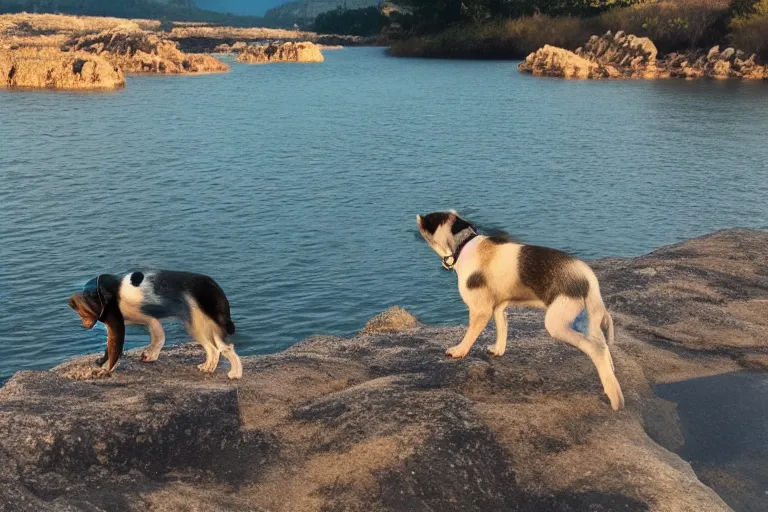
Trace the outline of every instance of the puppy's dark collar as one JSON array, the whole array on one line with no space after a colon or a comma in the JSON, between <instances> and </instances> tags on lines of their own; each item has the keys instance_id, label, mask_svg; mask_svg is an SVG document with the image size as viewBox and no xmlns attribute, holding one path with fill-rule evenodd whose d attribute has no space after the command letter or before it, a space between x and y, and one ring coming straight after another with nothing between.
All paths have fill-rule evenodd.
<instances>
[{"instance_id":1,"label":"puppy's dark collar","mask_svg":"<svg viewBox=\"0 0 768 512\"><path fill-rule=\"evenodd\" d=\"M458 261L458 259L463 248L473 239L478 236L475 232L464 239L456 248L453 254L446 256L442 258L442 265L444 269L449 271L453 269L455 265Z\"/></svg>"}]
</instances>

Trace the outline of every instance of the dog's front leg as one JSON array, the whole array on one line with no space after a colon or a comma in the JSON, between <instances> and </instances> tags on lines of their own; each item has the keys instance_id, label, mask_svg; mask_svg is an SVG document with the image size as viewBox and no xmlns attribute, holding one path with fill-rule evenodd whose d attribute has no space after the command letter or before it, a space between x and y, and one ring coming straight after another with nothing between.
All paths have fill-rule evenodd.
<instances>
[{"instance_id":1,"label":"dog's front leg","mask_svg":"<svg viewBox=\"0 0 768 512\"><path fill-rule=\"evenodd\" d=\"M469 327L463 339L459 344L448 349L445 353L453 358L461 358L465 357L474 343L488 323L491 317L491 310L484 309L476 310L470 309Z\"/></svg>"},{"instance_id":2,"label":"dog's front leg","mask_svg":"<svg viewBox=\"0 0 768 512\"><path fill-rule=\"evenodd\" d=\"M141 355L141 361L146 362L151 362L157 360L165 342L165 334L160 321L154 318L151 318L147 325L150 335L151 343L144 350Z\"/></svg>"}]
</instances>

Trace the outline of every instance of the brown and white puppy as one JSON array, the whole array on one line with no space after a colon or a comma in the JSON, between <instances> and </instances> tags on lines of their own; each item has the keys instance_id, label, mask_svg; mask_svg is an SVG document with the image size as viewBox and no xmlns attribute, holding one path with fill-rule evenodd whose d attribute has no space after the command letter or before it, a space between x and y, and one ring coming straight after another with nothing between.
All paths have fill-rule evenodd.
<instances>
[{"instance_id":1,"label":"brown and white puppy","mask_svg":"<svg viewBox=\"0 0 768 512\"><path fill-rule=\"evenodd\" d=\"M84 327L89 330L100 320L107 326L108 334L106 353L97 362L107 373L114 370L123 351L126 324L145 325L149 330L151 342L142 354L142 361L149 362L157 359L165 342L165 334L160 320L173 319L183 320L189 334L202 345L206 353L206 361L197 367L205 373L213 373L218 365L220 354L230 362L229 379L239 379L242 375L242 364L232 344L226 342L227 336L235 333L235 326L231 320L229 303L225 294L215 281L207 276L193 273L161 270L154 272L132 272L121 278L108 274L103 274L89 281L82 292L74 294L68 303L80 316Z\"/></svg>"},{"instance_id":2,"label":"brown and white puppy","mask_svg":"<svg viewBox=\"0 0 768 512\"><path fill-rule=\"evenodd\" d=\"M454 358L464 357L493 316L497 329L496 344L487 348L491 355L502 356L505 352L507 337L507 321L505 309L509 306L545 308L545 328L553 338L569 343L588 355L596 367L604 389L615 411L624 407L624 398L618 381L615 376L613 362L602 329L607 329L609 343L614 341L613 320L604 305L596 276L587 264L563 252L553 249L516 243L505 235L481 236L473 225L451 210L417 217L419 231L430 247L441 257L443 268L456 271L460 295L469 309L469 327L462 341L457 345L448 349L446 354ZM588 327L586 336L573 328L574 322L585 309L587 314Z\"/></svg>"}]
</instances>

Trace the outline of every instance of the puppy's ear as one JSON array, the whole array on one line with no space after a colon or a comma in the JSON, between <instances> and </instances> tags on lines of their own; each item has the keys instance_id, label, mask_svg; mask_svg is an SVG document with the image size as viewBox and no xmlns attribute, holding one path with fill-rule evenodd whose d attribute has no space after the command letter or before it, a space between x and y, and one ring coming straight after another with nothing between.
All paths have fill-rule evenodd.
<instances>
[{"instance_id":1,"label":"puppy's ear","mask_svg":"<svg viewBox=\"0 0 768 512\"><path fill-rule=\"evenodd\" d=\"M103 308L102 311L117 300L120 281L117 277L109 274L103 274L98 276L95 280L96 281L95 286L99 299Z\"/></svg>"},{"instance_id":2,"label":"puppy's ear","mask_svg":"<svg viewBox=\"0 0 768 512\"><path fill-rule=\"evenodd\" d=\"M418 213L416 216L417 223L420 229L422 226L422 218Z\"/></svg>"}]
</instances>

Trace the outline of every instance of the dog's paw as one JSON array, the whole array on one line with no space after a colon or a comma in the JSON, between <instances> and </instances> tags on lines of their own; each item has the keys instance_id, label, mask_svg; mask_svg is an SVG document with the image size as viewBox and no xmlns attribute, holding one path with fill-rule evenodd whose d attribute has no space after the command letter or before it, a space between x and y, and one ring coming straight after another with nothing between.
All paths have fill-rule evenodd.
<instances>
[{"instance_id":1,"label":"dog's paw","mask_svg":"<svg viewBox=\"0 0 768 512\"><path fill-rule=\"evenodd\" d=\"M242 372L235 372L234 370L230 370L227 375L229 379L233 380L238 379L240 379L242 376Z\"/></svg>"},{"instance_id":2,"label":"dog's paw","mask_svg":"<svg viewBox=\"0 0 768 512\"><path fill-rule=\"evenodd\" d=\"M457 345L446 350L445 354L455 359L462 358L466 356L468 351L464 349L461 345Z\"/></svg>"},{"instance_id":3,"label":"dog's paw","mask_svg":"<svg viewBox=\"0 0 768 512\"><path fill-rule=\"evenodd\" d=\"M209 364L205 362L198 365L197 366L200 371L204 373L213 373L215 370L215 368L211 368Z\"/></svg>"},{"instance_id":4,"label":"dog's paw","mask_svg":"<svg viewBox=\"0 0 768 512\"><path fill-rule=\"evenodd\" d=\"M505 350L498 349L495 344L487 347L488 354L491 356L496 357L500 357L504 355Z\"/></svg>"},{"instance_id":5,"label":"dog's paw","mask_svg":"<svg viewBox=\"0 0 768 512\"><path fill-rule=\"evenodd\" d=\"M104 365L107 361L107 356L103 356L95 360L95 364L98 366L100 366Z\"/></svg>"},{"instance_id":6,"label":"dog's paw","mask_svg":"<svg viewBox=\"0 0 768 512\"><path fill-rule=\"evenodd\" d=\"M151 352L147 351L143 351L141 354L141 361L144 362L152 362L156 361L159 357L159 354L152 354Z\"/></svg>"}]
</instances>

